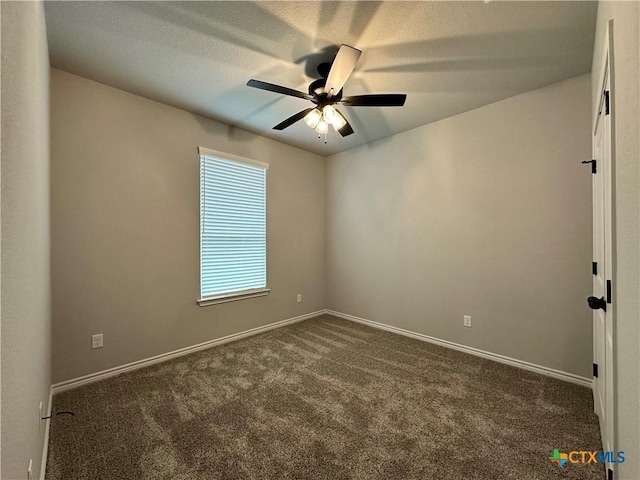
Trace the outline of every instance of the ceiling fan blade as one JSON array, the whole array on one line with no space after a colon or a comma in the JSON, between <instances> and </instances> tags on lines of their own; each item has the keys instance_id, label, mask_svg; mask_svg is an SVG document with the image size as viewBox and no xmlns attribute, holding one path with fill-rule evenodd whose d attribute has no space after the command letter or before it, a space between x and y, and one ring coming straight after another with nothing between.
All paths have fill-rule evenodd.
<instances>
[{"instance_id":1,"label":"ceiling fan blade","mask_svg":"<svg viewBox=\"0 0 640 480\"><path fill-rule=\"evenodd\" d=\"M247 86L282 94L305 99L308 100L313 100L313 96L299 91L278 85L273 84L257 80L252 79L247 82Z\"/></svg>"},{"instance_id":2,"label":"ceiling fan blade","mask_svg":"<svg viewBox=\"0 0 640 480\"><path fill-rule=\"evenodd\" d=\"M288 118L279 124L273 127L273 129L278 130L282 130L290 126L300 120L304 118L308 113L315 108L308 108Z\"/></svg>"},{"instance_id":3,"label":"ceiling fan blade","mask_svg":"<svg viewBox=\"0 0 640 480\"><path fill-rule=\"evenodd\" d=\"M354 133L353 129L345 117L345 125L340 129L338 131L342 137L345 137Z\"/></svg>"},{"instance_id":4,"label":"ceiling fan blade","mask_svg":"<svg viewBox=\"0 0 640 480\"><path fill-rule=\"evenodd\" d=\"M347 45L343 44L338 51L329 72L325 86L325 91L329 98L340 91L353 71L358 60L362 52L359 50Z\"/></svg>"},{"instance_id":5,"label":"ceiling fan blade","mask_svg":"<svg viewBox=\"0 0 640 480\"><path fill-rule=\"evenodd\" d=\"M368 95L363 95L344 97L342 99L339 103L346 106L376 106L380 107L395 106L403 106L407 96L406 94L372 94Z\"/></svg>"}]
</instances>

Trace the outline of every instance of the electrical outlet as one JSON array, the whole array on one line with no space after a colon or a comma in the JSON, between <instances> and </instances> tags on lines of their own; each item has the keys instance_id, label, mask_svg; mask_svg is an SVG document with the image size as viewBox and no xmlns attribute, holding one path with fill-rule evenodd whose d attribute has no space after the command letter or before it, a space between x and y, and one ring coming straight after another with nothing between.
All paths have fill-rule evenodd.
<instances>
[{"instance_id":1,"label":"electrical outlet","mask_svg":"<svg viewBox=\"0 0 640 480\"><path fill-rule=\"evenodd\" d=\"M472 320L471 316L465 315L464 315L463 319L463 323L465 327L467 327L471 328L472 326Z\"/></svg>"},{"instance_id":2,"label":"electrical outlet","mask_svg":"<svg viewBox=\"0 0 640 480\"><path fill-rule=\"evenodd\" d=\"M302 294L297 294L297 303L301 303L302 301Z\"/></svg>"},{"instance_id":3,"label":"electrical outlet","mask_svg":"<svg viewBox=\"0 0 640 480\"><path fill-rule=\"evenodd\" d=\"M32 476L32 459L30 459L29 462L29 464L27 472L27 480L31 480Z\"/></svg>"},{"instance_id":4,"label":"electrical outlet","mask_svg":"<svg viewBox=\"0 0 640 480\"><path fill-rule=\"evenodd\" d=\"M92 343L91 348L93 349L102 348L103 346L103 334L95 334L97 335L92 335Z\"/></svg>"}]
</instances>

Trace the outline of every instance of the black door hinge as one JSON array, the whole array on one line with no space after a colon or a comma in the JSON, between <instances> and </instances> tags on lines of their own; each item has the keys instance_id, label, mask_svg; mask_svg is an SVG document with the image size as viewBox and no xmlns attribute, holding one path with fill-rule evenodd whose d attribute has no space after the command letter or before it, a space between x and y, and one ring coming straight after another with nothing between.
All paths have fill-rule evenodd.
<instances>
[{"instance_id":1,"label":"black door hinge","mask_svg":"<svg viewBox=\"0 0 640 480\"><path fill-rule=\"evenodd\" d=\"M592 173L592 174L596 174L597 172L597 168L596 163L597 163L595 159L591 160L588 160L580 162L583 164L587 164L591 163Z\"/></svg>"},{"instance_id":2,"label":"black door hinge","mask_svg":"<svg viewBox=\"0 0 640 480\"><path fill-rule=\"evenodd\" d=\"M607 290L607 303L610 304L612 303L612 287L611 280L607 280L606 288Z\"/></svg>"},{"instance_id":3,"label":"black door hinge","mask_svg":"<svg viewBox=\"0 0 640 480\"><path fill-rule=\"evenodd\" d=\"M597 262L592 262L592 273L593 275L597 275L598 271L597 265L598 266Z\"/></svg>"},{"instance_id":4,"label":"black door hinge","mask_svg":"<svg viewBox=\"0 0 640 480\"><path fill-rule=\"evenodd\" d=\"M610 92L608 91L604 91L605 99L605 115L609 115L610 113Z\"/></svg>"},{"instance_id":5,"label":"black door hinge","mask_svg":"<svg viewBox=\"0 0 640 480\"><path fill-rule=\"evenodd\" d=\"M598 377L598 364L594 363L593 364L593 377Z\"/></svg>"},{"instance_id":6,"label":"black door hinge","mask_svg":"<svg viewBox=\"0 0 640 480\"><path fill-rule=\"evenodd\" d=\"M613 474L613 470L612 469L608 469L607 472L607 480L613 480L614 478Z\"/></svg>"}]
</instances>

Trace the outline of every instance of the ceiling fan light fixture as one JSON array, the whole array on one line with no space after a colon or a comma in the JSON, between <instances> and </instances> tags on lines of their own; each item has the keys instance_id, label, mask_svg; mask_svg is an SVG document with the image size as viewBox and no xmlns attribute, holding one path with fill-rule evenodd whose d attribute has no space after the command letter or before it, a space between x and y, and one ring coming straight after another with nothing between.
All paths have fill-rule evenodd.
<instances>
[{"instance_id":1,"label":"ceiling fan light fixture","mask_svg":"<svg viewBox=\"0 0 640 480\"><path fill-rule=\"evenodd\" d=\"M344 127L347 123L347 122L344 116L336 109L334 109L335 111L335 117L333 121L332 120L332 124L335 130L338 131Z\"/></svg>"},{"instance_id":2,"label":"ceiling fan light fixture","mask_svg":"<svg viewBox=\"0 0 640 480\"><path fill-rule=\"evenodd\" d=\"M334 107L330 105L326 105L323 110L323 119L326 123L330 124L334 124L337 118L337 111Z\"/></svg>"},{"instance_id":3,"label":"ceiling fan light fixture","mask_svg":"<svg viewBox=\"0 0 640 480\"><path fill-rule=\"evenodd\" d=\"M305 123L311 128L316 128L322 119L322 112L316 108L307 114L304 118Z\"/></svg>"},{"instance_id":4,"label":"ceiling fan light fixture","mask_svg":"<svg viewBox=\"0 0 640 480\"><path fill-rule=\"evenodd\" d=\"M326 122L322 120L320 120L315 128L315 131L319 134L326 134L328 131L329 124Z\"/></svg>"}]
</instances>

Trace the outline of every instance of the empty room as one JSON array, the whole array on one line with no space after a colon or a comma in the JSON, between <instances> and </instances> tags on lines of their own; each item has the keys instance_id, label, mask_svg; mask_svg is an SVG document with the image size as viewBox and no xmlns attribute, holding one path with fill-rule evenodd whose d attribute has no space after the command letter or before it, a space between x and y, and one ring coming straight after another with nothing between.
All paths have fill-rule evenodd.
<instances>
[{"instance_id":1,"label":"empty room","mask_svg":"<svg viewBox=\"0 0 640 480\"><path fill-rule=\"evenodd\" d=\"M1 1L1 480L142 479L640 480L640 3L635 1L95 1L35 1Z\"/></svg>"}]
</instances>

